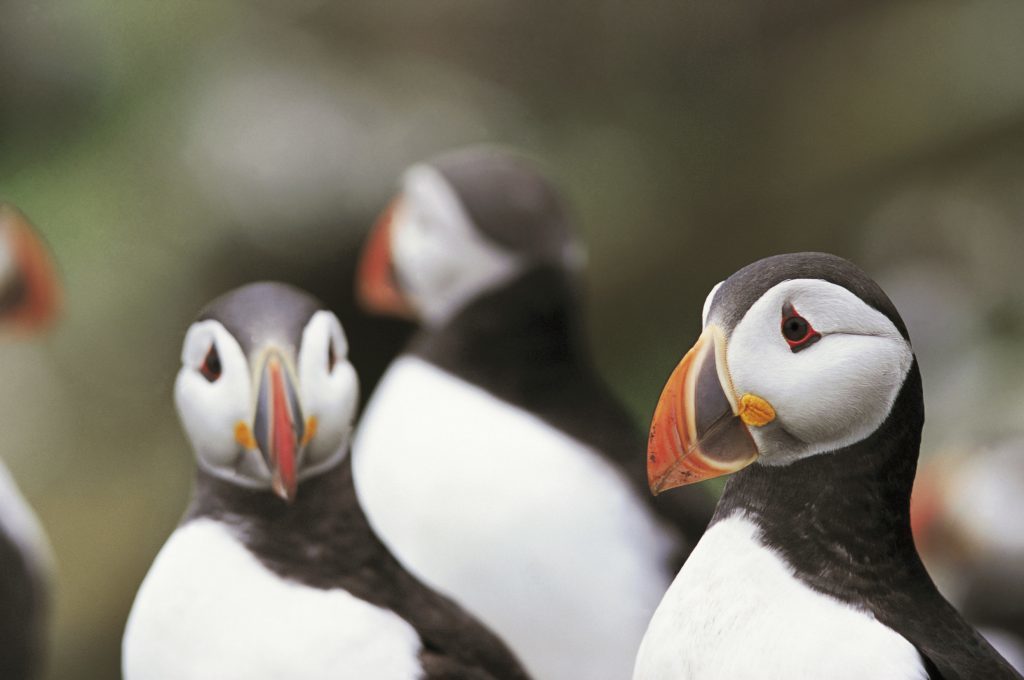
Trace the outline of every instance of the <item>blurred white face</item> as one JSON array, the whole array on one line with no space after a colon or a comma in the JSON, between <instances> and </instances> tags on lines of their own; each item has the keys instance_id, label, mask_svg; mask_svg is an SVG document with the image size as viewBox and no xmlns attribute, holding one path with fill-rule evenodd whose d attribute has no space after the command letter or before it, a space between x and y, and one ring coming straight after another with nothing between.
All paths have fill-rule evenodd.
<instances>
[{"instance_id":1,"label":"blurred white face","mask_svg":"<svg viewBox=\"0 0 1024 680\"><path fill-rule=\"evenodd\" d=\"M15 283L17 277L18 271L17 263L15 258L12 228L5 226L0 226L0 291L6 289L6 287Z\"/></svg>"},{"instance_id":2,"label":"blurred white face","mask_svg":"<svg viewBox=\"0 0 1024 680\"><path fill-rule=\"evenodd\" d=\"M271 470L252 439L263 360L273 351L282 357L287 378L296 388L299 409L302 413L304 438L296 462L299 480L330 467L346 453L358 398L358 382L354 369L347 359L348 345L337 316L327 311L317 311L304 328L297 359L281 348L262 347L254 357L247 358L235 338L216 320L194 322L186 335L182 352L182 365L175 384L175 399L181 420L200 465L212 473L241 485L258 488L270 488L272 480Z\"/></svg>"},{"instance_id":3,"label":"blurred white face","mask_svg":"<svg viewBox=\"0 0 1024 680\"><path fill-rule=\"evenodd\" d=\"M465 213L456 194L441 174L428 165L415 165L406 173L401 196L392 217L391 234L392 259L399 285L413 307L424 322L433 325L444 322L471 300L513 278L524 267L521 259L482 236Z\"/></svg>"},{"instance_id":4,"label":"blurred white face","mask_svg":"<svg viewBox=\"0 0 1024 680\"><path fill-rule=\"evenodd\" d=\"M776 285L755 302L728 337L727 354L728 371L737 395L752 394L767 400L775 410L776 420L762 427L750 428L764 464L784 464L806 456L843 448L866 438L885 421L913 362L912 348L890 320L844 287L816 279L794 279ZM704 324L715 321L713 309L709 318L706 310ZM705 309L710 308L713 290Z\"/></svg>"}]
</instances>

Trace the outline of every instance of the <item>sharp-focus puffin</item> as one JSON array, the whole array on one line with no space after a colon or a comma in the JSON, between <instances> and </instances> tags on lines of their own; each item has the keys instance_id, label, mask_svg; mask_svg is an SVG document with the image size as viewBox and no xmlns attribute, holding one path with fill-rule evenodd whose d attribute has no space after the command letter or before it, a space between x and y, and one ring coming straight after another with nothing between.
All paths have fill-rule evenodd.
<instances>
[{"instance_id":1,"label":"sharp-focus puffin","mask_svg":"<svg viewBox=\"0 0 1024 680\"><path fill-rule=\"evenodd\" d=\"M670 377L653 416L648 455L649 482L654 492L732 472L711 524L662 600L640 647L634 675L635 680L852 679L996 679L1020 677L938 592L920 560L911 536L910 499L924 418L921 378L905 325L885 293L855 265L834 255L807 253L770 257L745 267L713 289L704 306L702 335Z\"/></svg>"},{"instance_id":2,"label":"sharp-focus puffin","mask_svg":"<svg viewBox=\"0 0 1024 680\"><path fill-rule=\"evenodd\" d=\"M47 626L51 595L52 552L36 517L19 492L6 468L0 463L0 678L15 680L34 678L40 675L45 654ZM8 204L0 204L0 327L20 334L39 329L53 318L58 307L59 284L49 252L22 213Z\"/></svg>"},{"instance_id":3,"label":"sharp-focus puffin","mask_svg":"<svg viewBox=\"0 0 1024 680\"><path fill-rule=\"evenodd\" d=\"M505 639L532 673L541 678L620 679L627 676L647 622L671 576L710 518L714 504L702 492L681 498L661 515L648 502L643 466L637 458L645 440L596 373L583 337L576 278L580 257L563 205L552 186L520 157L499 150L478 147L448 154L407 169L400 193L372 232L359 273L360 296L371 310L410 315L423 325L409 349L390 366L368 405L352 452L357 491L372 524L395 554L414 573L463 604ZM690 543L683 541L665 517L670 517Z\"/></svg>"},{"instance_id":4,"label":"sharp-focus puffin","mask_svg":"<svg viewBox=\"0 0 1024 680\"><path fill-rule=\"evenodd\" d=\"M501 642L456 605L422 585L403 569L374 535L357 503L347 453L358 388L356 375L347 358L347 342L337 318L308 294L281 283L258 283L239 288L210 303L186 334L175 392L179 414L198 461L195 494L185 517L158 555L138 593L127 624L123 644L123 669L126 680L271 680L398 680L427 678L518 679L528 677Z\"/></svg>"}]
</instances>

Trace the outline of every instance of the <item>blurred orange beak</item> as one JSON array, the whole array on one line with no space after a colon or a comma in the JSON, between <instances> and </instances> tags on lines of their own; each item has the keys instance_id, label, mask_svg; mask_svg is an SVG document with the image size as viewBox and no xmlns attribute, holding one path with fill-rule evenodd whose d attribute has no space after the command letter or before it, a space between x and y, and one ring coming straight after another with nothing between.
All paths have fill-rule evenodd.
<instances>
[{"instance_id":1,"label":"blurred orange beak","mask_svg":"<svg viewBox=\"0 0 1024 680\"><path fill-rule=\"evenodd\" d=\"M0 322L20 331L28 332L42 329L54 319L60 306L60 284L52 258L46 245L22 213L9 204L0 204Z\"/></svg>"},{"instance_id":2,"label":"blurred orange beak","mask_svg":"<svg viewBox=\"0 0 1024 680\"><path fill-rule=\"evenodd\" d=\"M926 551L934 548L944 542L948 545L954 543L949 536L942 536L945 532L944 511L945 494L943 489L945 478L944 471L935 461L929 465L919 465L911 497L911 528L917 547Z\"/></svg>"},{"instance_id":3,"label":"blurred orange beak","mask_svg":"<svg viewBox=\"0 0 1024 680\"><path fill-rule=\"evenodd\" d=\"M378 219L371 231L358 267L357 276L357 296L361 304L371 312L410 319L414 317L414 312L406 297L402 294L395 277L391 244L391 232L395 214L401 205L401 198L395 198Z\"/></svg>"},{"instance_id":4,"label":"blurred orange beak","mask_svg":"<svg viewBox=\"0 0 1024 680\"><path fill-rule=\"evenodd\" d=\"M753 462L758 457L758 451L748 426L762 426L775 418L774 411L766 401L750 394L737 399L726 365L726 342L724 334L716 325L709 324L691 350L687 353L671 375L657 404L650 429L647 469L650 489L656 495L665 490L734 472Z\"/></svg>"}]
</instances>

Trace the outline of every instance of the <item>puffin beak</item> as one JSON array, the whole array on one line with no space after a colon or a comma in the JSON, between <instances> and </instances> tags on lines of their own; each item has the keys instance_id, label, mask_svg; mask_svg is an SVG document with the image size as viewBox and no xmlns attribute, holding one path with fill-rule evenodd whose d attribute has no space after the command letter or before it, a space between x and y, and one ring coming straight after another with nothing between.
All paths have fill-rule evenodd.
<instances>
[{"instance_id":1,"label":"puffin beak","mask_svg":"<svg viewBox=\"0 0 1024 680\"><path fill-rule=\"evenodd\" d=\"M305 423L292 376L294 372L289 367L281 353L272 349L266 354L260 374L259 388L254 423L254 440L272 474L272 487L275 493L287 502L293 501L297 492L297 459L304 441Z\"/></svg>"},{"instance_id":2,"label":"puffin beak","mask_svg":"<svg viewBox=\"0 0 1024 680\"><path fill-rule=\"evenodd\" d=\"M647 469L650 489L656 495L668 489L734 472L753 462L758 457L758 451L748 426L762 426L775 419L774 410L768 402L749 393L737 399L727 368L725 335L716 325L709 324L693 347L676 367L664 389L655 410L649 436Z\"/></svg>"},{"instance_id":3,"label":"puffin beak","mask_svg":"<svg viewBox=\"0 0 1024 680\"><path fill-rule=\"evenodd\" d=\"M409 319L414 317L413 309L401 291L396 280L392 256L391 237L394 216L401 206L401 198L396 198L388 205L371 230L358 267L357 276L357 296L362 305L371 312L396 316Z\"/></svg>"},{"instance_id":4,"label":"puffin beak","mask_svg":"<svg viewBox=\"0 0 1024 680\"><path fill-rule=\"evenodd\" d=\"M12 327L24 331L40 330L55 318L60 303L60 284L49 250L22 213L12 206L0 203L0 322L9 323Z\"/></svg>"}]
</instances>

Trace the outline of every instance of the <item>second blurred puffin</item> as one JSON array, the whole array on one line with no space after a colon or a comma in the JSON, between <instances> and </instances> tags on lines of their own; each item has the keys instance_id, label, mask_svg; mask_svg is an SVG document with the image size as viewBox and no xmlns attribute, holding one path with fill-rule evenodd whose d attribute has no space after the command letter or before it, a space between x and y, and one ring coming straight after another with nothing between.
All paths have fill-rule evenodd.
<instances>
[{"instance_id":1,"label":"second blurred puffin","mask_svg":"<svg viewBox=\"0 0 1024 680\"><path fill-rule=\"evenodd\" d=\"M912 499L912 529L925 563L944 577L940 582L968 620L975 624L1019 672L1024 672L1024 437L1009 437L984 445L976 443L958 453L933 456L923 461L916 479Z\"/></svg>"},{"instance_id":2,"label":"second blurred puffin","mask_svg":"<svg viewBox=\"0 0 1024 680\"><path fill-rule=\"evenodd\" d=\"M423 328L406 353L391 365L369 402L354 448L354 471L360 499L380 536L412 571L459 601L497 631L521 657L531 672L543 678L626 678L645 625L682 554L696 541L711 515L712 503L698 490L661 515L649 499L639 456L646 441L597 375L585 342L577 279L581 258L563 204L550 184L524 158L492 148L476 147L444 155L406 171L399 196L379 221L365 251L358 280L360 297L371 310L416 318Z\"/></svg>"},{"instance_id":3,"label":"second blurred puffin","mask_svg":"<svg viewBox=\"0 0 1024 680\"><path fill-rule=\"evenodd\" d=\"M21 680L39 677L45 652L46 629L50 605L50 583L52 568L52 552L36 517L19 492L6 468L0 463L0 679ZM54 317L59 301L59 283L49 252L24 215L9 204L0 204L0 327L15 334L23 334L40 329Z\"/></svg>"}]
</instances>

